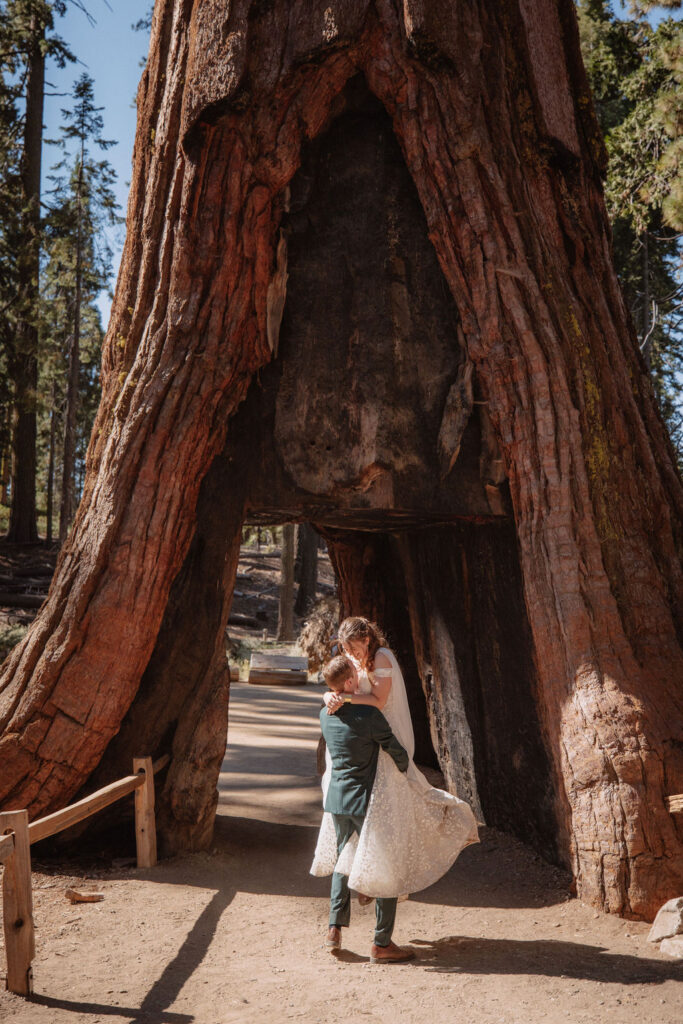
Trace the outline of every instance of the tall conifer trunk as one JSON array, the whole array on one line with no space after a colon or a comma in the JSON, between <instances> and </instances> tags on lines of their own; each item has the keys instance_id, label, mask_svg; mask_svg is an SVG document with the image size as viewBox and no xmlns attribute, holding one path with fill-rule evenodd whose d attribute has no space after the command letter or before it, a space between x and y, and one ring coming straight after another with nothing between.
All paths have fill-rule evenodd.
<instances>
[{"instance_id":1,"label":"tall conifer trunk","mask_svg":"<svg viewBox=\"0 0 683 1024\"><path fill-rule=\"evenodd\" d=\"M285 524L282 528L282 538L278 622L277 631L277 639L281 641L294 641L294 568L296 527L292 524Z\"/></svg>"},{"instance_id":2,"label":"tall conifer trunk","mask_svg":"<svg viewBox=\"0 0 683 1024\"><path fill-rule=\"evenodd\" d=\"M460 466L480 473L491 516L513 524L520 599L516 611L528 637L536 676L524 683L548 763L557 854L575 873L579 895L613 912L646 917L683 887L683 842L664 797L683 790L682 522L683 489L611 262L609 229L602 196L603 151L581 62L574 8L570 0L515 0L446 4L421 0L276 0L271 4L157 0L149 60L139 92L139 118L126 244L103 360L103 395L88 455L84 495L44 609L3 669L1 714L2 802L38 814L66 802L94 770L135 699L193 535L199 487L238 418L252 378L256 399L269 362L277 369L280 324L287 322L287 237L281 233L303 149L323 135L340 111L346 84L360 75L388 115L420 204L449 300L458 308L449 365L458 374L446 398L432 484L442 503L430 513L443 525L459 514L447 482ZM412 478L399 449L390 464L359 454L358 474L339 482L316 432L310 438L308 507L282 517L322 520L343 511L365 528L395 529L403 516L418 518L424 493L410 493L409 509L396 504ZM435 607L442 618L417 656L422 677L448 687L446 667L464 626L449 615L449 571L469 601L473 564L498 591L488 609L502 607L508 581L497 582L490 555L502 534L456 564L457 543L439 560L429 539L405 551L413 635L422 636L423 608ZM207 738L200 700L189 700L157 748L217 773L218 756L202 760ZM389 296L397 352L411 312L406 261L396 249L390 223ZM379 436L357 393L341 395L348 435ZM185 793L196 802L196 775L172 769L165 797L169 824ZM258 478L259 464L235 471L235 493L226 492L232 541L238 534L245 478ZM315 410L315 382L299 372L280 406ZM441 378L423 380L417 368L400 399L429 402ZM445 757L457 754L439 707L454 706L446 691L433 702L434 726L442 728ZM276 473L258 486L275 494L289 479ZM222 575L216 600L228 607L232 583ZM212 787L203 775L203 809L210 808ZM243 452L267 420L256 417ZM436 573L433 604L420 599ZM497 705L491 728L506 727ZM200 814L202 843L211 832ZM476 774L476 727L470 722ZM219 685L212 700L227 700Z\"/></svg>"},{"instance_id":3,"label":"tall conifer trunk","mask_svg":"<svg viewBox=\"0 0 683 1024\"><path fill-rule=\"evenodd\" d=\"M298 616L304 616L310 609L316 594L318 559L318 550L319 536L310 524L304 523L299 526L297 536L297 558L298 568L297 581L299 585L294 610Z\"/></svg>"},{"instance_id":4,"label":"tall conifer trunk","mask_svg":"<svg viewBox=\"0 0 683 1024\"><path fill-rule=\"evenodd\" d=\"M19 292L18 307L20 311L16 337L9 361L10 374L14 385L13 462L12 497L8 539L14 542L33 542L37 540L35 481L36 473L38 356L37 310L39 291L40 249L40 208L45 60L43 48L46 27L34 16L31 26L31 50L28 63L24 137L21 173L24 207L24 229L21 233L26 240L19 262Z\"/></svg>"},{"instance_id":5,"label":"tall conifer trunk","mask_svg":"<svg viewBox=\"0 0 683 1024\"><path fill-rule=\"evenodd\" d=\"M81 148L76 191L77 213L76 236L76 256L74 290L71 343L69 350L64 434L59 533L59 539L62 544L66 538L75 511L75 469L76 431L79 391L80 363L80 346L83 268L83 235L82 228L83 206L84 146L81 140Z\"/></svg>"}]
</instances>

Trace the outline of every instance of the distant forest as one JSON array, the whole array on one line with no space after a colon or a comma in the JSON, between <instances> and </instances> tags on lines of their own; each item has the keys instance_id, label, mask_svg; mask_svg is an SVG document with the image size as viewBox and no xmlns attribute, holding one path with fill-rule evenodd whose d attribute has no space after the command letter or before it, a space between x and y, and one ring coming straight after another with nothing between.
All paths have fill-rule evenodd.
<instances>
[{"instance_id":1,"label":"distant forest","mask_svg":"<svg viewBox=\"0 0 683 1024\"><path fill-rule=\"evenodd\" d=\"M75 69L71 95L65 98L58 138L44 138L43 107L48 67L75 64L78 56L59 32L61 18L71 3L88 14L87 0L0 0L0 528L12 542L64 541L81 494L87 447L99 398L99 367L104 330L96 299L112 285L113 259L106 232L122 219L112 191L115 174L105 154L115 141L106 136L106 111L98 105L93 78ZM683 25L677 12L655 24L650 12L655 6L679 9L680 0L660 5L632 3L627 14L617 13L607 0L582 0L577 7L584 59L609 157L605 194L613 229L614 261L679 463L683 464L683 281L681 261L683 230ZM41 171L48 142L61 153L41 185ZM133 28L149 32L151 9Z\"/></svg>"}]
</instances>

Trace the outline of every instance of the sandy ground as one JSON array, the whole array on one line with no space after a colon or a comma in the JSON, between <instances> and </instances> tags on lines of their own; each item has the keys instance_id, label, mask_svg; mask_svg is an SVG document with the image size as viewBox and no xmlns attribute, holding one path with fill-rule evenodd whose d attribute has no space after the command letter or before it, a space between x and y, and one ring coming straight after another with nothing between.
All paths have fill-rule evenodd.
<instances>
[{"instance_id":1,"label":"sandy ground","mask_svg":"<svg viewBox=\"0 0 683 1024\"><path fill-rule=\"evenodd\" d=\"M681 1024L683 1017L682 967L646 941L648 926L601 915L568 896L565 878L518 842L486 829L481 844L465 851L449 874L435 886L399 905L395 940L415 947L419 960L406 965L371 965L368 957L375 911L354 906L351 927L344 932L344 950L337 958L325 949L328 882L308 875L320 814L319 786L313 772L320 690L312 685L291 691L240 684L233 686L229 747L221 778L215 849L210 853L168 860L149 871L118 867L78 876L40 872L34 873L37 955L34 963L35 995L32 1002L1 993L0 1018L22 1024L117 1024L219 1024L294 1021L317 1022L400 1021L409 1024L524 1024L570 1022L574 1024ZM106 893L102 903L70 906L63 890L74 882L95 887Z\"/></svg>"}]
</instances>

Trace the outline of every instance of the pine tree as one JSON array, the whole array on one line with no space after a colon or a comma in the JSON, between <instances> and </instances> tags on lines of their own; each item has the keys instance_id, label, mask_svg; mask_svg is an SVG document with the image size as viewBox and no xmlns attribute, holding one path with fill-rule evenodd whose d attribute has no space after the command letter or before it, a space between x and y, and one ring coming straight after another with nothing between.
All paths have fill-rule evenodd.
<instances>
[{"instance_id":1,"label":"pine tree","mask_svg":"<svg viewBox=\"0 0 683 1024\"><path fill-rule=\"evenodd\" d=\"M13 391L10 381L8 364L17 329L18 309L18 254L20 250L22 197L20 168L21 152L21 119L17 106L18 86L10 79L5 60L0 71L0 483L2 504L9 505L11 465ZM6 52L6 24L0 21L0 51Z\"/></svg>"},{"instance_id":2,"label":"pine tree","mask_svg":"<svg viewBox=\"0 0 683 1024\"><path fill-rule=\"evenodd\" d=\"M106 159L96 160L91 154L92 146L106 151L116 142L103 138L102 109L95 106L92 78L83 73L74 85L72 109L63 110L64 123L58 143L65 152L64 159L53 168L53 206L49 220L49 258L45 275L45 293L53 319L52 346L66 356L61 493L59 533L60 542L64 540L75 510L79 423L86 431L93 420L97 397L96 379L93 374L99 358L102 330L94 303L98 294L107 286L111 270L111 252L105 236L106 227L119 223L118 209L113 190L116 173Z\"/></svg>"},{"instance_id":3,"label":"pine tree","mask_svg":"<svg viewBox=\"0 0 683 1024\"><path fill-rule=\"evenodd\" d=\"M578 9L583 55L609 157L605 194L612 223L615 265L640 338L641 351L652 372L653 380L669 430L683 462L683 419L681 381L683 370L681 251L680 232L683 228L683 196L679 171L683 109L683 24L667 18L654 29L645 18L649 4L634 6L633 18L617 18L607 0L583 0Z\"/></svg>"},{"instance_id":4,"label":"pine tree","mask_svg":"<svg viewBox=\"0 0 683 1024\"><path fill-rule=\"evenodd\" d=\"M148 32L151 28L154 6L153 2L148 8L146 13L143 17L139 19L131 26L134 31L144 31Z\"/></svg>"},{"instance_id":5,"label":"pine tree","mask_svg":"<svg viewBox=\"0 0 683 1024\"><path fill-rule=\"evenodd\" d=\"M12 499L9 538L17 542L36 541L37 535L35 488L36 460L36 422L38 375L38 324L41 236L41 170L43 135L43 111L46 60L51 57L61 66L73 57L61 38L54 33L54 19L66 11L66 0L5 0L0 7L2 76L5 84L10 83L14 101L22 107L19 168L19 225L14 267L16 292L11 325L4 331L7 368L13 387L13 456Z\"/></svg>"}]
</instances>

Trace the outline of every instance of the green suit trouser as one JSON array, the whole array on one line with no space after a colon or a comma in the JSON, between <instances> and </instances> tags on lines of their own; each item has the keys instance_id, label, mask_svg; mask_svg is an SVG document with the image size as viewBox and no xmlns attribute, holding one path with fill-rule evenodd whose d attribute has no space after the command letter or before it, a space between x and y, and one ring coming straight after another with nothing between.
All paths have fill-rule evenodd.
<instances>
[{"instance_id":1,"label":"green suit trouser","mask_svg":"<svg viewBox=\"0 0 683 1024\"><path fill-rule=\"evenodd\" d=\"M350 893L347 875L334 872L332 877L329 925L340 928L349 926L350 919ZM386 947L391 941L396 916L397 898L379 898L375 900L376 910L375 945ZM360 834L364 820L364 816L332 814L337 840L337 855L339 855L354 832Z\"/></svg>"}]
</instances>

